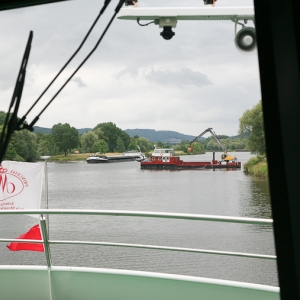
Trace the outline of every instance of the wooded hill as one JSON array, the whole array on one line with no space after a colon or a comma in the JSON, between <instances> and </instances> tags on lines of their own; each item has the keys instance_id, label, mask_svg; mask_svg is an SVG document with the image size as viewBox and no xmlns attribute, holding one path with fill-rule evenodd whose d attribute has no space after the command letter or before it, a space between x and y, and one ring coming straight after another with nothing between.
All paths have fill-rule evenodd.
<instances>
[{"instance_id":1,"label":"wooded hill","mask_svg":"<svg viewBox=\"0 0 300 300\"><path fill-rule=\"evenodd\" d=\"M34 133L40 133L47 134L51 134L51 128L47 128L36 126L34 126ZM94 129L90 128L84 128L80 129L77 129L79 134L82 134L88 131L92 131Z\"/></svg>"},{"instance_id":2,"label":"wooded hill","mask_svg":"<svg viewBox=\"0 0 300 300\"><path fill-rule=\"evenodd\" d=\"M182 140L189 141L193 140L196 137L191 135L186 135L175 131L163 130L159 130L157 131L153 129L126 129L125 132L131 137L137 136L146 138L151 142L155 143L160 142L172 144L179 144ZM47 128L36 126L34 126L34 133L38 133L49 134L51 133L51 128ZM82 128L77 130L80 135L86 132L94 130L91 128ZM235 136L231 136L231 138L246 138L249 136L244 134L245 135L239 136L240 135ZM202 137L198 140L204 140L210 136L209 134L205 137Z\"/></svg>"},{"instance_id":3,"label":"wooded hill","mask_svg":"<svg viewBox=\"0 0 300 300\"><path fill-rule=\"evenodd\" d=\"M173 144L180 143L181 140L188 140L188 141L192 140L196 137L195 136L187 135L179 133L175 131L169 131L165 130L157 131L153 129L126 129L125 131L128 135L132 137L136 135L140 137L143 137L148 139L149 141L154 142L158 142L169 143Z\"/></svg>"},{"instance_id":4,"label":"wooded hill","mask_svg":"<svg viewBox=\"0 0 300 300\"><path fill-rule=\"evenodd\" d=\"M147 139L151 142L156 142L160 141L164 143L169 143L173 144L180 143L181 140L189 140L189 141L195 138L195 136L187 135L183 134L173 131L157 131L153 129L126 129L125 132L131 137L137 136L146 138ZM45 128L37 126L34 126L34 133L39 133L50 134L51 132L51 128ZM81 129L77 129L80 135L88 131L92 131L92 128L83 128Z\"/></svg>"}]
</instances>

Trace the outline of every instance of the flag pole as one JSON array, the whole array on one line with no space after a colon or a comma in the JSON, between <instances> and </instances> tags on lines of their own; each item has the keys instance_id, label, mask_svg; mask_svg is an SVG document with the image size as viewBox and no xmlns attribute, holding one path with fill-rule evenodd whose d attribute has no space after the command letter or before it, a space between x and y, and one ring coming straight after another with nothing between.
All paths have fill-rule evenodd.
<instances>
[{"instance_id":1,"label":"flag pole","mask_svg":"<svg viewBox=\"0 0 300 300\"><path fill-rule=\"evenodd\" d=\"M41 156L40 158L44 160L45 168L44 167L45 177L45 207L46 209L50 208L48 206L48 175L47 164L47 160L51 158L51 156ZM49 216L47 213L46 218L46 226L48 238L49 238Z\"/></svg>"}]
</instances>

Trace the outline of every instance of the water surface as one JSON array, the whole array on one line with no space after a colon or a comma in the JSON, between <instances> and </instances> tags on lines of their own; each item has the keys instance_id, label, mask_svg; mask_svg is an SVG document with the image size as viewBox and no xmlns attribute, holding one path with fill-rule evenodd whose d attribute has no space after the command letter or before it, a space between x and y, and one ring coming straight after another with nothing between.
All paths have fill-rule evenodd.
<instances>
[{"instance_id":1,"label":"water surface","mask_svg":"<svg viewBox=\"0 0 300 300\"><path fill-rule=\"evenodd\" d=\"M226 171L222 170L197 170L167 171L141 170L138 162L130 162L103 164L88 164L84 162L73 162L71 163L48 163L50 208L90 209L148 211L252 217L257 218L271 218L271 214L268 181L253 178L244 174L241 170ZM274 255L273 231L271 227L181 220L167 220L146 218L94 216L79 217L75 216L50 216L50 239L84 240L155 245L267 254ZM278 285L277 278L276 263L272 261L228 257L205 254L181 253L176 252L96 246L51 246L53 265L63 265L128 269L190 275L274 285ZM10 252L1 244L1 264L45 264L44 253ZM18 236L36 222L30 217L17 218L1 217L1 237L13 238ZM211 160L212 153L202 155L182 157L185 160ZM250 158L250 153L235 153L243 164ZM216 153L217 160L222 153Z\"/></svg>"}]
</instances>

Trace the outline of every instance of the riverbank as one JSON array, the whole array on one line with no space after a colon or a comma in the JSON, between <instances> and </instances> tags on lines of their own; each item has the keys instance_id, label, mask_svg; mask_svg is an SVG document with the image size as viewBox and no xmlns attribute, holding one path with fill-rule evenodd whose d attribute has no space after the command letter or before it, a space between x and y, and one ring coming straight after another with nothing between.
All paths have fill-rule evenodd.
<instances>
[{"instance_id":1,"label":"riverbank","mask_svg":"<svg viewBox=\"0 0 300 300\"><path fill-rule=\"evenodd\" d=\"M260 178L264 179L268 179L268 167L266 157L258 156L251 158L248 162L244 164L244 172L247 174Z\"/></svg>"}]
</instances>

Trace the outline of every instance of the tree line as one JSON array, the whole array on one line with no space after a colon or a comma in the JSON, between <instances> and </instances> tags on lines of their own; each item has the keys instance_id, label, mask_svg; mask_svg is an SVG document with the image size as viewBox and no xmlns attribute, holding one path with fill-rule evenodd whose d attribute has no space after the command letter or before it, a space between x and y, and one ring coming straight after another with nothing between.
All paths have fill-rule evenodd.
<instances>
[{"instance_id":1,"label":"tree line","mask_svg":"<svg viewBox=\"0 0 300 300\"><path fill-rule=\"evenodd\" d=\"M13 134L9 144L4 159L8 160L23 161L32 162L36 161L39 157L38 148L37 138L35 134L30 132L27 130L20 130L22 131L17 131ZM0 110L0 133L2 132L4 121L5 123L6 113Z\"/></svg>"},{"instance_id":2,"label":"tree line","mask_svg":"<svg viewBox=\"0 0 300 300\"><path fill-rule=\"evenodd\" d=\"M67 155L69 152L77 150L82 153L94 153L98 152L102 154L109 152L123 152L127 150L137 150L139 145L142 152L147 154L155 148L170 148L187 153L190 146L190 141L182 141L177 146L162 142L154 143L143 137L136 136L130 137L128 134L111 122L105 123L100 123L91 130L79 135L78 130L66 123L64 124L59 123L52 126L51 134L39 133L36 134L25 130L18 131L14 133L8 147L5 159L10 160L33 162L38 160L41 155L48 155L52 156L62 154ZM240 136L247 136L247 138L231 138L227 136L217 136L226 147L227 151L234 151L238 149L249 149L252 153L256 153L261 155L265 155L265 146L263 120L262 106L261 101L251 109L246 111L239 120L239 132ZM192 146L194 151L190 154L200 154L209 151L222 151L222 149L212 136L207 138L208 139L195 141ZM0 110L0 131L2 131L6 113Z\"/></svg>"},{"instance_id":3,"label":"tree line","mask_svg":"<svg viewBox=\"0 0 300 300\"><path fill-rule=\"evenodd\" d=\"M239 135L248 135L247 146L251 152L257 154L261 156L265 156L266 154L265 134L264 127L263 116L262 103L261 99L253 108L248 110L244 112L242 116L239 120Z\"/></svg>"},{"instance_id":4,"label":"tree line","mask_svg":"<svg viewBox=\"0 0 300 300\"><path fill-rule=\"evenodd\" d=\"M128 134L111 122L98 124L94 129L79 136L78 130L66 123L64 124L58 123L53 126L50 134L40 133L33 133L27 130L15 131L10 142L4 159L9 160L33 162L38 160L40 156L47 155L53 156L63 154L66 156L69 152L73 152L77 150L82 153L94 153L99 152L103 154L107 152L123 152L127 150L138 150L137 144L143 153L153 150L153 144L145 138L136 136L131 138ZM6 113L0 110L0 132L2 132L3 125L6 117Z\"/></svg>"},{"instance_id":5,"label":"tree line","mask_svg":"<svg viewBox=\"0 0 300 300\"><path fill-rule=\"evenodd\" d=\"M67 155L68 152L77 150L81 153L94 153L98 152L102 154L109 152L123 152L127 150L138 150L137 145L139 145L142 151L146 152L151 149L152 145L147 139L136 137L132 138L115 124L111 122L104 123L101 123L94 127L92 131L87 131L80 136L76 128L72 127L68 124L57 124L52 127L51 134L47 134L37 133L38 146L38 150L41 155L55 155L62 154Z\"/></svg>"}]
</instances>

